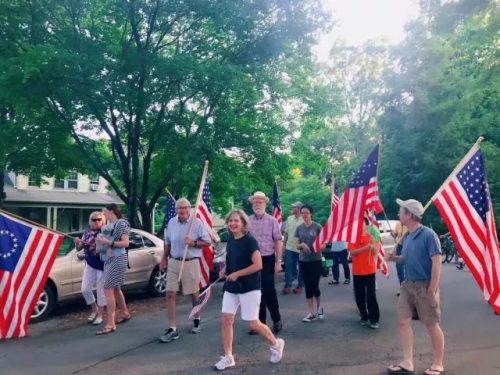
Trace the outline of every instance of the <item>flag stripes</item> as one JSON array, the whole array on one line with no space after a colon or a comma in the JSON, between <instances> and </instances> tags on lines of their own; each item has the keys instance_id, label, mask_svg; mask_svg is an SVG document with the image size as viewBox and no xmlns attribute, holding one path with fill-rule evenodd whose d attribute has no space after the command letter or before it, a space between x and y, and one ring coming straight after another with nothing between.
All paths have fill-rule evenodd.
<instances>
[{"instance_id":1,"label":"flag stripes","mask_svg":"<svg viewBox=\"0 0 500 375\"><path fill-rule=\"evenodd\" d=\"M63 236L59 235L48 230L42 229L23 222L7 215L0 214L0 222L1 226L0 235L6 236L7 232L15 239L14 246L6 245L5 240L1 245L0 254L3 254L4 264L0 271L0 338L10 338L23 337L28 334L28 326L32 313L41 293L63 240ZM21 252L13 269L7 269L9 265L6 261L10 250L13 258L15 252ZM12 233L16 233L21 237L17 232L20 228L30 234L24 239L18 238Z\"/></svg>"},{"instance_id":2,"label":"flag stripes","mask_svg":"<svg viewBox=\"0 0 500 375\"><path fill-rule=\"evenodd\" d=\"M454 171L432 199L449 230L460 255L470 270L484 297L493 307L496 313L500 315L500 253L492 205L481 152L473 148L460 164L460 169Z\"/></svg>"}]
</instances>

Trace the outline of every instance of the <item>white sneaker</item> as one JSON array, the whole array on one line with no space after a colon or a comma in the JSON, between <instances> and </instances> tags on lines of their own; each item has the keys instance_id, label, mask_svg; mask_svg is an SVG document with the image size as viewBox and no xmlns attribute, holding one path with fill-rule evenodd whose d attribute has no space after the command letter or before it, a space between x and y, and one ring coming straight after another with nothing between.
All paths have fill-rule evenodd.
<instances>
[{"instance_id":1,"label":"white sneaker","mask_svg":"<svg viewBox=\"0 0 500 375\"><path fill-rule=\"evenodd\" d=\"M227 355L221 356L219 361L214 365L215 369L219 371L222 371L230 367L234 367L235 365L235 363L233 355L229 354Z\"/></svg>"},{"instance_id":2,"label":"white sneaker","mask_svg":"<svg viewBox=\"0 0 500 375\"><path fill-rule=\"evenodd\" d=\"M325 319L324 318L324 311L323 307L320 306L318 309L317 314L318 318L321 320Z\"/></svg>"},{"instance_id":3,"label":"white sneaker","mask_svg":"<svg viewBox=\"0 0 500 375\"><path fill-rule=\"evenodd\" d=\"M309 313L309 314L301 320L304 322L311 322L317 319L317 316L313 314Z\"/></svg>"},{"instance_id":4,"label":"white sneaker","mask_svg":"<svg viewBox=\"0 0 500 375\"><path fill-rule=\"evenodd\" d=\"M97 315L97 313L91 313L87 319L88 322L91 323L96 319Z\"/></svg>"},{"instance_id":5,"label":"white sneaker","mask_svg":"<svg viewBox=\"0 0 500 375\"><path fill-rule=\"evenodd\" d=\"M270 361L272 363L279 363L282 359L285 342L283 339L279 338L277 340L276 338L277 344L275 347L273 346L270 347L271 354Z\"/></svg>"},{"instance_id":6,"label":"white sneaker","mask_svg":"<svg viewBox=\"0 0 500 375\"><path fill-rule=\"evenodd\" d=\"M95 317L97 318L91 323L94 325L99 325L103 323L103 318L99 317Z\"/></svg>"}]
</instances>

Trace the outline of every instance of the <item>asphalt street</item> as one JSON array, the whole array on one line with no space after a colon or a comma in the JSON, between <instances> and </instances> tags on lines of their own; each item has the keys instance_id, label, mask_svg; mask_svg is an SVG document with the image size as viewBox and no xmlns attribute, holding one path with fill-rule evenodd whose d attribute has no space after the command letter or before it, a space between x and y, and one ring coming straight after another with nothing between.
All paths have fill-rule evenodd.
<instances>
[{"instance_id":1,"label":"asphalt street","mask_svg":"<svg viewBox=\"0 0 500 375\"><path fill-rule=\"evenodd\" d=\"M183 298L178 309L180 339L170 344L160 344L157 339L166 327L166 311L155 311L138 314L112 334L101 337L94 336L96 328L85 324L66 326L60 323L61 317L31 326L31 337L0 342L0 375L67 374L92 375L96 374L123 375L184 374L213 374L213 365L221 354L220 327L221 283L215 287L211 300L204 311L202 334L194 335L189 333L190 323L186 320L190 310L187 299ZM378 298L381 311L380 329L374 330L360 326L351 285L328 286L327 281L331 278L322 278L321 287L325 310L325 320L308 323L301 322L306 304L304 295L279 295L284 327L281 335L286 341L284 358L279 365L269 364L269 348L260 337L248 335L244 322L238 318L235 324L234 351L236 367L225 372L229 374L329 374L341 375L362 374L384 374L387 366L399 361L401 355L397 335L396 303L397 281L394 268L391 264L391 278L378 277ZM445 374L500 374L500 316L495 316L482 297L469 272L457 270L453 265L444 265L441 286L443 324L446 340ZM431 364L431 347L424 327L415 321L415 358L416 374L422 373ZM282 289L282 274L278 278L278 289Z\"/></svg>"}]
</instances>

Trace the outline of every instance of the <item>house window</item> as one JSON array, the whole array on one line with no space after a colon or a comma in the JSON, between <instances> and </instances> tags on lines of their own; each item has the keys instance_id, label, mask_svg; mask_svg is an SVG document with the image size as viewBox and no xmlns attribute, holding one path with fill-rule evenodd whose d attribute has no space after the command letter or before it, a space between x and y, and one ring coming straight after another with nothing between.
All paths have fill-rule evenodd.
<instances>
[{"instance_id":1,"label":"house window","mask_svg":"<svg viewBox=\"0 0 500 375\"><path fill-rule=\"evenodd\" d=\"M67 188L70 189L78 189L78 176L77 172L73 171L72 171L68 174L67 181Z\"/></svg>"},{"instance_id":2,"label":"house window","mask_svg":"<svg viewBox=\"0 0 500 375\"><path fill-rule=\"evenodd\" d=\"M92 184L99 185L100 181L99 175L97 174L95 174L90 176L90 184Z\"/></svg>"},{"instance_id":3,"label":"house window","mask_svg":"<svg viewBox=\"0 0 500 375\"><path fill-rule=\"evenodd\" d=\"M42 182L42 178L39 176L29 176L28 179L28 186L31 187L40 187Z\"/></svg>"},{"instance_id":4,"label":"house window","mask_svg":"<svg viewBox=\"0 0 500 375\"><path fill-rule=\"evenodd\" d=\"M60 189L64 189L65 187L65 180L63 179L55 179L54 183L54 187Z\"/></svg>"},{"instance_id":5,"label":"house window","mask_svg":"<svg viewBox=\"0 0 500 375\"><path fill-rule=\"evenodd\" d=\"M59 189L72 189L70 190L78 189L78 173L75 171L70 171L65 179L57 179L57 177L54 181L54 188Z\"/></svg>"}]
</instances>

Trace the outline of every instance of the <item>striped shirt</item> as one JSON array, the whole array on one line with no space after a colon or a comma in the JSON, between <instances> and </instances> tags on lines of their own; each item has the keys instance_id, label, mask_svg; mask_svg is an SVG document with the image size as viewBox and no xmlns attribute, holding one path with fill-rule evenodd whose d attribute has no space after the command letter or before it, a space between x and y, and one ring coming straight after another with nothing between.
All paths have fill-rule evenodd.
<instances>
[{"instance_id":1,"label":"striped shirt","mask_svg":"<svg viewBox=\"0 0 500 375\"><path fill-rule=\"evenodd\" d=\"M280 225L274 217L266 213L260 219L256 215L252 215L249 217L250 223L250 232L257 241L259 245L259 249L262 256L267 256L274 255L276 250L275 247L275 241L282 241L282 235L280 229Z\"/></svg>"}]
</instances>

